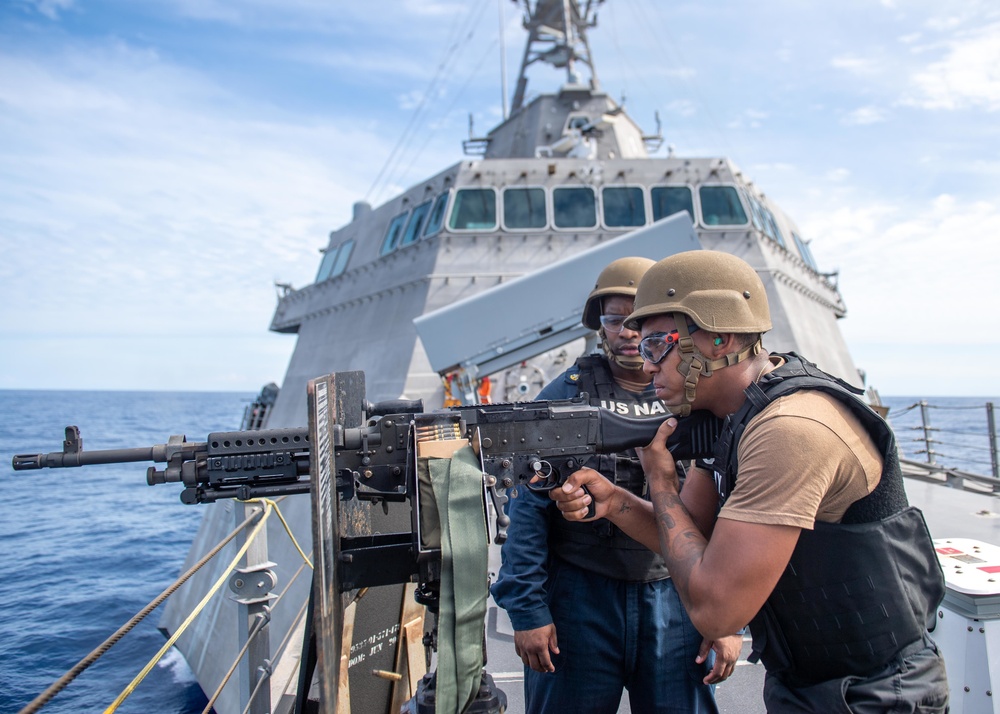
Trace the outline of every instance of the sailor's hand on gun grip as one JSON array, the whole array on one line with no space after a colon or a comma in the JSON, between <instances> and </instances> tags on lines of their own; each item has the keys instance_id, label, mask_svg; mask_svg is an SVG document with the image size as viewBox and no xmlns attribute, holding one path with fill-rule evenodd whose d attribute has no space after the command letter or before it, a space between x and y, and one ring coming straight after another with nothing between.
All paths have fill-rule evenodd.
<instances>
[{"instance_id":1,"label":"sailor's hand on gun grip","mask_svg":"<svg viewBox=\"0 0 1000 714\"><path fill-rule=\"evenodd\" d=\"M667 447L667 441L676 428L678 421L674 418L670 418L662 423L653 439L649 445L636 449L641 464L648 483L652 487L657 484L669 487L679 491L679 480L676 468L676 461Z\"/></svg>"},{"instance_id":2,"label":"sailor's hand on gun grip","mask_svg":"<svg viewBox=\"0 0 1000 714\"><path fill-rule=\"evenodd\" d=\"M587 521L605 517L608 512L616 487L597 471L589 468L583 468L571 474L564 484L550 491L550 497L556 502L557 506L567 520L576 521Z\"/></svg>"}]
</instances>

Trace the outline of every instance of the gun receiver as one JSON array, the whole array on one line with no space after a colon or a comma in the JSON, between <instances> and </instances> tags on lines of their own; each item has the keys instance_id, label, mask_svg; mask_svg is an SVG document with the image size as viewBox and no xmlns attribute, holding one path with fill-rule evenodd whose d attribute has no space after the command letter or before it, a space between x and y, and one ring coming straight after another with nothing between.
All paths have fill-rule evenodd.
<instances>
[{"instance_id":1,"label":"gun receiver","mask_svg":"<svg viewBox=\"0 0 1000 714\"><path fill-rule=\"evenodd\" d=\"M648 444L667 415L655 418L628 418L589 404L584 394L576 399L451 407L424 413L420 402L395 401L366 406L367 425L353 428L331 425L331 437L338 467L337 488L341 498L391 502L412 499L412 451L414 442L444 438L467 439L482 460L485 481L498 512L498 539L504 539L507 522L502 510L509 489L524 485L537 491L555 488L596 454L613 453ZM295 428L210 433L205 442L187 442L184 435L171 436L166 444L137 448L84 451L78 427L68 426L62 452L13 456L14 471L143 461L168 464L162 470L152 466L147 469L147 482L151 485L181 481L186 487L180 495L183 503L204 503L226 498L272 497L309 492L309 431ZM722 421L707 412L698 412L680 420L667 445L677 460L710 456Z\"/></svg>"}]
</instances>

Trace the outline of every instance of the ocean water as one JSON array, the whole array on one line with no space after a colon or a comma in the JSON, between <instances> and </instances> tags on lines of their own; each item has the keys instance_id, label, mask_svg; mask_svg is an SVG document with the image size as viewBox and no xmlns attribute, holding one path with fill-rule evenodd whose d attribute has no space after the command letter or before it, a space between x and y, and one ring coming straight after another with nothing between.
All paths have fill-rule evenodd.
<instances>
[{"instance_id":1,"label":"ocean water","mask_svg":"<svg viewBox=\"0 0 1000 714\"><path fill-rule=\"evenodd\" d=\"M256 395L248 393L213 393L0 391L0 540L7 555L0 590L0 712L18 712L171 584L179 572L206 505L190 506L178 501L182 484L146 485L144 463L14 472L11 466L13 454L61 451L65 425L79 426L85 450L136 447L165 443L172 434L186 434L188 441L203 441L210 432L239 429L244 409ZM103 711L166 641L157 627L160 611L156 610L43 708L43 712ZM182 658L174 649L120 707L120 712L201 712L207 701Z\"/></svg>"},{"instance_id":2,"label":"ocean water","mask_svg":"<svg viewBox=\"0 0 1000 714\"><path fill-rule=\"evenodd\" d=\"M61 451L65 425L79 425L86 449L112 449L163 443L173 434L185 434L189 441L203 441L207 433L238 429L245 406L256 396L249 393L0 391L0 539L7 557L0 589L0 714L20 710L175 580L206 505L190 506L179 503L180 484L146 485L144 463L64 469L14 472L10 465L13 454ZM44 707L43 712L102 711L166 641L157 628L159 613L155 612ZM930 398L928 412L939 462L988 476L990 464L986 411L987 398ZM207 701L183 660L175 651L158 665L118 711L199 713ZM918 397L884 397L904 455L925 461L914 426L922 423Z\"/></svg>"},{"instance_id":3,"label":"ocean water","mask_svg":"<svg viewBox=\"0 0 1000 714\"><path fill-rule=\"evenodd\" d=\"M986 405L991 402L996 409L994 430L1000 427L1000 398L934 397L930 398L910 397L883 397L884 405L890 407L888 418L894 430L901 453L905 458L923 462L928 462L928 436L935 463L952 468L988 476L994 475L991 451L996 449L996 433L990 434ZM926 407L921 409L920 401L926 402ZM925 417L929 428L924 430Z\"/></svg>"}]
</instances>

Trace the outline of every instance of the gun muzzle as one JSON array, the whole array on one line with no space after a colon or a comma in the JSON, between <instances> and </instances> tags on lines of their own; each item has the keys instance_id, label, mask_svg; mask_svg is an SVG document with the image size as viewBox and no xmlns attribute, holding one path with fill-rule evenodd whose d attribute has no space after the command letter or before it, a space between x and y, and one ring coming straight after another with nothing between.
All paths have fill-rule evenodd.
<instances>
[{"instance_id":1,"label":"gun muzzle","mask_svg":"<svg viewBox=\"0 0 1000 714\"><path fill-rule=\"evenodd\" d=\"M43 454L24 454L22 455L15 455L12 460L12 466L14 470L26 470L41 469L45 467Z\"/></svg>"}]
</instances>

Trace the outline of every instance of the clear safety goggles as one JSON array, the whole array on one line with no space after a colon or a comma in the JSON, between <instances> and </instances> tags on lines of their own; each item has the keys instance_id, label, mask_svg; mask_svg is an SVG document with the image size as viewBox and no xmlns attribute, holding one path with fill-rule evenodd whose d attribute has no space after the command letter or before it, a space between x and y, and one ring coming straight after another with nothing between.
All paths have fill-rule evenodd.
<instances>
[{"instance_id":1,"label":"clear safety goggles","mask_svg":"<svg viewBox=\"0 0 1000 714\"><path fill-rule=\"evenodd\" d=\"M668 332L657 332L644 337L640 342L638 348L640 354L644 360L652 364L658 364L663 361L680 339L678 329ZM689 325L687 333L692 334L699 329L696 325Z\"/></svg>"},{"instance_id":2,"label":"clear safety goggles","mask_svg":"<svg viewBox=\"0 0 1000 714\"><path fill-rule=\"evenodd\" d=\"M605 331L614 334L618 334L623 330L625 321L627 317L626 315L600 315L600 322Z\"/></svg>"}]
</instances>

